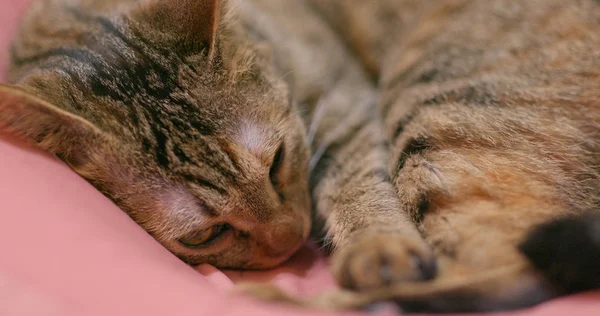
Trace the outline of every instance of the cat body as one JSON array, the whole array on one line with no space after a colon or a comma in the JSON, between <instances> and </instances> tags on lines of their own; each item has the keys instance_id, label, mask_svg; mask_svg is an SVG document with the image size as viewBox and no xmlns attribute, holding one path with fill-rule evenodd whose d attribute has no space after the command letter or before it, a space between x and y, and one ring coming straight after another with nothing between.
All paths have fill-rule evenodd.
<instances>
[{"instance_id":1,"label":"cat body","mask_svg":"<svg viewBox=\"0 0 600 316\"><path fill-rule=\"evenodd\" d=\"M403 210L409 213L436 255L439 273L429 289L417 295L408 288L396 292L403 307L439 311L490 310L526 306L574 290L566 276L569 268L573 279L597 280L592 269L575 269L559 262L577 262L563 255L540 257L541 249L583 247L590 255L580 257L582 264L600 253L593 213L600 211L600 66L600 4L596 1L529 1L507 0L485 1L359 1L313 0L313 4L338 32L378 82L381 95L378 110L384 121L385 135L390 147L388 167ZM581 225L580 236L575 231L546 241L528 235L534 227L546 222L545 228ZM447 290L448 280L463 280L457 291ZM504 269L508 272L481 280L481 276ZM578 288L600 287L599 283ZM561 282L554 274L564 274Z\"/></svg>"}]
</instances>

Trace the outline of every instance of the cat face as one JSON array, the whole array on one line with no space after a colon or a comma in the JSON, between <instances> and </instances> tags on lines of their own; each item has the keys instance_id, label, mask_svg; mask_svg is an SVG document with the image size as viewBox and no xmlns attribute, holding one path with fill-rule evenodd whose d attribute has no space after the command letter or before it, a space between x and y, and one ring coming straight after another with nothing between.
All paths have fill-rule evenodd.
<instances>
[{"instance_id":1,"label":"cat face","mask_svg":"<svg viewBox=\"0 0 600 316\"><path fill-rule=\"evenodd\" d=\"M304 127L287 87L275 70L269 57L228 29L220 15L224 10L216 0L191 0L187 1L151 1L109 16L98 14L92 10L56 7L40 8L41 16L26 20L20 40L15 45L11 76L16 84L0 87L0 127L20 135L59 157L122 208L126 213L174 254L190 264L206 263L229 268L266 268L280 263L294 253L307 237L310 229L310 202L307 183L309 151L306 143ZM44 19L59 13L62 20L40 35L33 24L46 25ZM73 41L49 40L46 35L67 30Z\"/></svg>"}]
</instances>

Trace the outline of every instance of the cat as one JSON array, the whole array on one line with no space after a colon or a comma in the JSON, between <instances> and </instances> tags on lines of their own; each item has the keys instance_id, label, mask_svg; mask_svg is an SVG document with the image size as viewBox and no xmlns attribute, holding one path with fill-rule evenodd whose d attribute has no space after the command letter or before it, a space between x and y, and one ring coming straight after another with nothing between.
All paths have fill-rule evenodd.
<instances>
[{"instance_id":1,"label":"cat","mask_svg":"<svg viewBox=\"0 0 600 316\"><path fill-rule=\"evenodd\" d=\"M594 287L593 278L574 278L547 256L558 252L553 231L574 231L583 236L580 249L588 249L593 240L583 228L593 227L594 215L565 219L559 217L597 210L598 112L594 107L594 66L582 53L596 42L574 42L575 34L559 38L575 51L564 52L550 44L548 49L565 58L562 70L572 70L561 76L544 62L543 40L551 43L567 26L558 23L556 34L542 28L547 36L536 45L535 36L510 25L520 21L540 26L539 17L552 8L561 22L589 16L590 25L567 30L592 39L596 4L591 1L543 2L493 1L376 1L372 7L388 7L383 16L370 15L357 3L257 0L249 1L187 0L139 1L43 0L34 3L13 46L8 85L0 86L0 126L56 155L105 194L169 250L189 264L209 263L222 268L257 269L272 267L287 259L313 231L332 253L332 270L341 285L353 291L333 292L314 302L322 308L360 307L379 300L395 299L406 310L454 311L503 309L526 306L569 292ZM380 99L362 68L314 9L328 20L379 84ZM491 26L500 26L497 33L515 41L491 46ZM595 261L569 261L573 253L566 253L564 265L587 267ZM278 298L306 305L316 304L273 293ZM327 14L334 4L341 15ZM390 37L389 28L397 30L398 38ZM487 65L489 76L476 71ZM526 233L545 221L524 241ZM531 264L548 273L542 276Z\"/></svg>"},{"instance_id":2,"label":"cat","mask_svg":"<svg viewBox=\"0 0 600 316\"><path fill-rule=\"evenodd\" d=\"M311 300L289 297L275 289L264 289L256 295L264 298L323 308L361 307L379 300L395 300L404 311L455 312L501 310L529 306L562 295L600 287L596 269L600 262L600 74L600 2L591 0L452 0L446 1L424 0L310 0L313 6L338 33L377 83L381 96L377 106L389 148L388 170L400 201L400 209L408 213L435 254L437 271L431 282L406 282L411 272L417 281L424 274L417 264L410 270L393 267L396 244L391 240L382 242L378 247L390 249L370 262L371 275L380 274L380 284L362 282L366 267L351 259L341 283L359 292L332 292ZM374 262L388 262L377 267Z\"/></svg>"},{"instance_id":3,"label":"cat","mask_svg":"<svg viewBox=\"0 0 600 316\"><path fill-rule=\"evenodd\" d=\"M282 2L278 0L229 1L213 0L42 0L34 2L24 19L11 50L9 84L0 86L0 127L25 139L58 157L108 197L168 250L190 265L208 263L219 268L263 269L279 265L298 249L311 232L332 255L332 269L341 281L348 264L365 264L355 253L388 251L376 246L391 238L397 241L395 265L408 268L417 261L429 271L422 279L435 274L431 253L407 213L399 212L399 202L385 165L388 158L382 127L375 105L377 96L368 75L318 14L305 1Z\"/></svg>"}]
</instances>

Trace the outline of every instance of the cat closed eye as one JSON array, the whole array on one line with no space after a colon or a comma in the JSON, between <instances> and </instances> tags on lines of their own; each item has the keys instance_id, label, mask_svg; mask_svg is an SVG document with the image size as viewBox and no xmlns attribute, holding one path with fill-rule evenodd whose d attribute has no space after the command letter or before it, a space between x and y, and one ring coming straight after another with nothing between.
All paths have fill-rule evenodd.
<instances>
[{"instance_id":1,"label":"cat closed eye","mask_svg":"<svg viewBox=\"0 0 600 316\"><path fill-rule=\"evenodd\" d=\"M217 239L232 228L226 224L222 224L220 225L215 225L203 230L196 231L190 234L179 239L179 242L184 246L190 248L197 248L209 245L209 244Z\"/></svg>"},{"instance_id":2,"label":"cat closed eye","mask_svg":"<svg viewBox=\"0 0 600 316\"><path fill-rule=\"evenodd\" d=\"M285 158L284 148L284 144L282 143L279 147L275 155L274 156L270 169L269 174L271 183L272 183L275 190L279 192L279 180L278 178L281 167ZM280 195L281 197L281 192Z\"/></svg>"}]
</instances>

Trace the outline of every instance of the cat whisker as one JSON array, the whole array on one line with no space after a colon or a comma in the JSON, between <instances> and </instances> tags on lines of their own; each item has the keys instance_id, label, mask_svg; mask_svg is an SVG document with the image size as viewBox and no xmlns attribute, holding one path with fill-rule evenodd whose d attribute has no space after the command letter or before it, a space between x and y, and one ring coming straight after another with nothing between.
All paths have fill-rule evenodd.
<instances>
[{"instance_id":1,"label":"cat whisker","mask_svg":"<svg viewBox=\"0 0 600 316\"><path fill-rule=\"evenodd\" d=\"M285 73L278 79L283 80L287 77L287 76L294 73L294 72L295 71L291 70Z\"/></svg>"}]
</instances>

